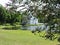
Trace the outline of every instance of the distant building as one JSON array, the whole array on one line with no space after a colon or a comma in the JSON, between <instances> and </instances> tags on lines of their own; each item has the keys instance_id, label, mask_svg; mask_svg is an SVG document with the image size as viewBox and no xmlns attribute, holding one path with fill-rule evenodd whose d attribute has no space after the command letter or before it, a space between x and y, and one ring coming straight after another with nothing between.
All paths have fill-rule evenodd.
<instances>
[{"instance_id":1,"label":"distant building","mask_svg":"<svg viewBox=\"0 0 60 45\"><path fill-rule=\"evenodd\" d=\"M38 19L32 16L30 19L30 24L38 24Z\"/></svg>"},{"instance_id":2,"label":"distant building","mask_svg":"<svg viewBox=\"0 0 60 45\"><path fill-rule=\"evenodd\" d=\"M28 14L29 15L28 18L28 24L38 24L38 18L37 18L32 15L32 12L29 11Z\"/></svg>"}]
</instances>

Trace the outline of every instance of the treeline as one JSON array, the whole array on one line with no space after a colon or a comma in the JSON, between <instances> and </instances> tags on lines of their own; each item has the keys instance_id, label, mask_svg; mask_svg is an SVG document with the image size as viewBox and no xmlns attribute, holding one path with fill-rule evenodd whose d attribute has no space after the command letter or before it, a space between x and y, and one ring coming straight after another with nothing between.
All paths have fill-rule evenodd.
<instances>
[{"instance_id":1,"label":"treeline","mask_svg":"<svg viewBox=\"0 0 60 45\"><path fill-rule=\"evenodd\" d=\"M16 22L22 23L21 22L21 14L17 12L13 12L6 10L7 9L2 6L0 6L0 24L3 24L8 23L12 24Z\"/></svg>"}]
</instances>

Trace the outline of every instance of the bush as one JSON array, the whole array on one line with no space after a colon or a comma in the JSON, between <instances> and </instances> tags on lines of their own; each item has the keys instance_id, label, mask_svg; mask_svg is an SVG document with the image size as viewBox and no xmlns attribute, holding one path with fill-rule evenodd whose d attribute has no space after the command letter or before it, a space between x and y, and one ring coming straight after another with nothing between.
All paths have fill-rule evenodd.
<instances>
[{"instance_id":1,"label":"bush","mask_svg":"<svg viewBox=\"0 0 60 45\"><path fill-rule=\"evenodd\" d=\"M12 30L12 26L7 26L2 29L11 30Z\"/></svg>"},{"instance_id":2,"label":"bush","mask_svg":"<svg viewBox=\"0 0 60 45\"><path fill-rule=\"evenodd\" d=\"M54 40L53 39L54 35L52 34L47 34L45 35L46 39Z\"/></svg>"},{"instance_id":3,"label":"bush","mask_svg":"<svg viewBox=\"0 0 60 45\"><path fill-rule=\"evenodd\" d=\"M58 39L58 42L60 42L60 36Z\"/></svg>"},{"instance_id":4,"label":"bush","mask_svg":"<svg viewBox=\"0 0 60 45\"><path fill-rule=\"evenodd\" d=\"M10 24L8 23L6 24L4 25L6 26L10 26Z\"/></svg>"}]
</instances>

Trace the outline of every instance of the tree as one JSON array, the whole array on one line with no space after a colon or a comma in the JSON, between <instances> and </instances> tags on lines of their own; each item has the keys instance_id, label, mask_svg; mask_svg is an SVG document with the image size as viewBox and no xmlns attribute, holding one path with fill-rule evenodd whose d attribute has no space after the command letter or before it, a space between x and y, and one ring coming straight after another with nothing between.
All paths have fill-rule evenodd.
<instances>
[{"instance_id":1,"label":"tree","mask_svg":"<svg viewBox=\"0 0 60 45\"><path fill-rule=\"evenodd\" d=\"M41 19L42 23L46 24L46 26L49 26L50 28L49 28L47 33L49 33L51 35L52 34L52 30L60 30L60 1L57 0L27 0L24 2L24 0L23 0L23 6L22 7L26 6L25 8L22 8L22 11L23 9L27 9L27 11L28 11L27 14L28 14L29 11L32 13L32 15L38 18ZM16 6L17 8L16 9L18 8L18 6L16 6L15 3L14 6L11 7L15 7ZM20 2L19 5L22 3ZM21 9L19 11L21 12ZM21 7L20 5L19 7ZM26 5L27 5L27 6ZM15 8L14 8L15 9ZM16 11L16 10L15 11ZM26 10L25 10L26 11Z\"/></svg>"},{"instance_id":2,"label":"tree","mask_svg":"<svg viewBox=\"0 0 60 45\"><path fill-rule=\"evenodd\" d=\"M56 30L60 30L60 29L58 29L56 28L59 27L60 28L60 23L59 25L60 21L60 15L59 17L60 13L60 2L59 4L60 0L59 2L56 0L40 0L42 1L38 0L39 1L33 0L35 1L32 0L33 4L30 5L30 10L28 11L31 11L35 17L36 17L42 20L42 23L47 23L45 24L51 28L48 30L49 34L52 34L52 30ZM31 5L32 5L32 6L31 7ZM40 9L39 10L39 8L40 8ZM42 8L42 9L41 10L41 8Z\"/></svg>"},{"instance_id":3,"label":"tree","mask_svg":"<svg viewBox=\"0 0 60 45\"><path fill-rule=\"evenodd\" d=\"M21 20L20 22L21 17L21 14L18 12L12 12L8 10L5 10L7 9L2 6L0 6L0 23L5 24L5 23L9 23L14 24L12 23L19 22L20 24Z\"/></svg>"},{"instance_id":4,"label":"tree","mask_svg":"<svg viewBox=\"0 0 60 45\"><path fill-rule=\"evenodd\" d=\"M6 23L7 16L8 14L7 15L7 10L2 6L0 6L0 22L2 23Z\"/></svg>"}]
</instances>

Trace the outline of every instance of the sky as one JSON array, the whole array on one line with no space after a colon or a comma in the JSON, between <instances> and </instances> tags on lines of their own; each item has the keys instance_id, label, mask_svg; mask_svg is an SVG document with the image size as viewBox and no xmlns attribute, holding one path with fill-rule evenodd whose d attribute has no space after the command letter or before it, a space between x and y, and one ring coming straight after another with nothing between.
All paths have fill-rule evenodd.
<instances>
[{"instance_id":1,"label":"sky","mask_svg":"<svg viewBox=\"0 0 60 45\"><path fill-rule=\"evenodd\" d=\"M0 4L4 6L5 7L7 5L4 5L10 1L8 0L0 0Z\"/></svg>"}]
</instances>

